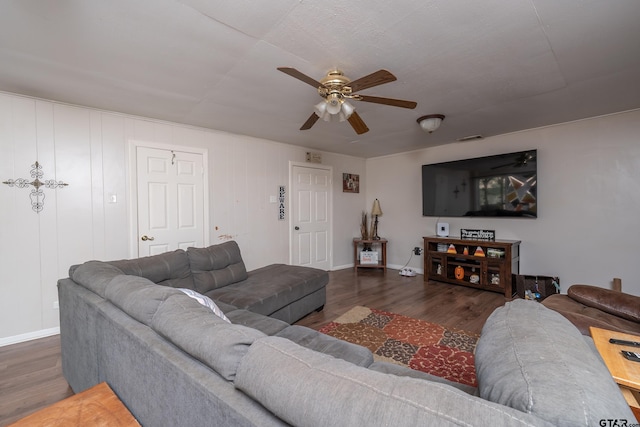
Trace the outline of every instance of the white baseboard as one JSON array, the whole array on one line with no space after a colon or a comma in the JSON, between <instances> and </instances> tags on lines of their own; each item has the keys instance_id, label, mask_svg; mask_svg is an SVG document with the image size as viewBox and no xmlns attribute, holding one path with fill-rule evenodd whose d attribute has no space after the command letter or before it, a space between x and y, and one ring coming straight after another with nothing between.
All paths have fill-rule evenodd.
<instances>
[{"instance_id":1,"label":"white baseboard","mask_svg":"<svg viewBox=\"0 0 640 427\"><path fill-rule=\"evenodd\" d=\"M332 271L336 271L350 268L353 269L354 265L353 263L349 264L348 264L340 266L333 266L331 270Z\"/></svg>"},{"instance_id":2,"label":"white baseboard","mask_svg":"<svg viewBox=\"0 0 640 427\"><path fill-rule=\"evenodd\" d=\"M330 270L332 271L336 271L351 268L349 269L354 269L354 264L346 264L348 265L339 266L335 266ZM389 269L396 270L400 270L404 267L402 265L388 264L387 267ZM418 274L424 274L424 269L422 268L411 268Z\"/></svg>"},{"instance_id":3,"label":"white baseboard","mask_svg":"<svg viewBox=\"0 0 640 427\"><path fill-rule=\"evenodd\" d=\"M59 334L60 330L59 326L54 328L44 329L14 336L0 338L0 347L15 344L32 340L46 337Z\"/></svg>"}]
</instances>

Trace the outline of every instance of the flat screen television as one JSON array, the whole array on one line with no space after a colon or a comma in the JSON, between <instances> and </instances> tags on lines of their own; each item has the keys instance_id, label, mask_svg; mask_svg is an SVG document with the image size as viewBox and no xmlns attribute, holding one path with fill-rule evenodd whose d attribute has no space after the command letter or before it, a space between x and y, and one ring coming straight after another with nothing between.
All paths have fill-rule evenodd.
<instances>
[{"instance_id":1,"label":"flat screen television","mask_svg":"<svg viewBox=\"0 0 640 427\"><path fill-rule=\"evenodd\" d=\"M537 188L537 149L511 153L433 164L422 165L422 190L423 216L442 217L501 217L536 218L538 209Z\"/></svg>"}]
</instances>

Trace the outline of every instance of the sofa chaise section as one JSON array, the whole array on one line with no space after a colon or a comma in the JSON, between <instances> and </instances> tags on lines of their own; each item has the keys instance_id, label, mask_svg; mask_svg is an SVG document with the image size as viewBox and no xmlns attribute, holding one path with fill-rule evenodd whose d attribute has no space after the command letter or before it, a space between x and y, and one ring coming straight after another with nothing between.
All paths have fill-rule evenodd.
<instances>
[{"instance_id":1,"label":"sofa chaise section","mask_svg":"<svg viewBox=\"0 0 640 427\"><path fill-rule=\"evenodd\" d=\"M313 311L322 309L326 300L326 286L328 282L328 272L309 267L274 264L247 272L238 245L234 240L225 243L204 248L190 248L186 251L190 265L196 290L201 293L215 300L257 313L279 319L291 324Z\"/></svg>"},{"instance_id":2,"label":"sofa chaise section","mask_svg":"<svg viewBox=\"0 0 640 427\"><path fill-rule=\"evenodd\" d=\"M250 272L246 280L204 293L215 300L220 301L261 314L282 320L288 323L293 323L313 311L322 309L326 300L326 286L328 282L328 276L326 272L312 268L279 264L274 264Z\"/></svg>"}]
</instances>

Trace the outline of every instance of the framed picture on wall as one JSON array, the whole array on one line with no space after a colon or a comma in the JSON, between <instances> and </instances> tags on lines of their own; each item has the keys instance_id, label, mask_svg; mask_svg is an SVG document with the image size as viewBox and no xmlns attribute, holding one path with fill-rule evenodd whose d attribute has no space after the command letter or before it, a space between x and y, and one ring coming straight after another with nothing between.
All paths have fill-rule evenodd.
<instances>
[{"instance_id":1,"label":"framed picture on wall","mask_svg":"<svg viewBox=\"0 0 640 427\"><path fill-rule=\"evenodd\" d=\"M359 175L357 174L343 173L343 192L352 193L359 193Z\"/></svg>"}]
</instances>

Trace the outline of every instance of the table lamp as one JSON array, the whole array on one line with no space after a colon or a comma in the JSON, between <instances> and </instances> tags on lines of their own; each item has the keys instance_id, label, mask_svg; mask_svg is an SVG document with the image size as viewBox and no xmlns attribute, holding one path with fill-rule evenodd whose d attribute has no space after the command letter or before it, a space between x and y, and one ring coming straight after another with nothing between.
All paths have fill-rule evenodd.
<instances>
[{"instance_id":1,"label":"table lamp","mask_svg":"<svg viewBox=\"0 0 640 427\"><path fill-rule=\"evenodd\" d=\"M381 214L383 214L381 210L380 204L378 199L376 198L374 201L371 214L374 219L374 223L373 228L371 235L373 240L380 240L380 237L378 235L377 229L378 225L378 217L383 215Z\"/></svg>"}]
</instances>

